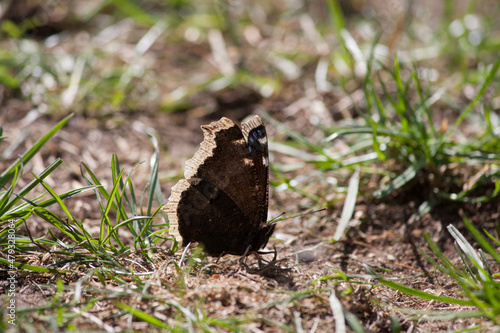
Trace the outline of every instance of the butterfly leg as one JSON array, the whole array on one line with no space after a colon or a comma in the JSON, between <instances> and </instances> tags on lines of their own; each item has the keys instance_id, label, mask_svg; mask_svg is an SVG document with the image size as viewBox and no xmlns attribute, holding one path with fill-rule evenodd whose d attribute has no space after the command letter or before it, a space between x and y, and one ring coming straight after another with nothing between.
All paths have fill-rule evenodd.
<instances>
[{"instance_id":1,"label":"butterfly leg","mask_svg":"<svg viewBox=\"0 0 500 333\"><path fill-rule=\"evenodd\" d=\"M276 263L277 255L277 251L275 246L273 246L273 251L259 251L255 252L256 257L257 256L259 267L259 269L265 269L270 267ZM267 260L262 258L261 255L267 254L271 254L269 253L273 253L273 259L268 261ZM261 263L264 262L265 262L265 264Z\"/></svg>"},{"instance_id":2,"label":"butterfly leg","mask_svg":"<svg viewBox=\"0 0 500 333\"><path fill-rule=\"evenodd\" d=\"M214 263L217 264L218 264L218 262L220 259L221 258L228 253L224 252L222 252L217 258L216 262Z\"/></svg>"},{"instance_id":3,"label":"butterfly leg","mask_svg":"<svg viewBox=\"0 0 500 333\"><path fill-rule=\"evenodd\" d=\"M249 245L246 249L242 256L240 257L239 261L240 265L242 265L248 267L246 264L246 259L249 254L251 247L251 245Z\"/></svg>"}]
</instances>

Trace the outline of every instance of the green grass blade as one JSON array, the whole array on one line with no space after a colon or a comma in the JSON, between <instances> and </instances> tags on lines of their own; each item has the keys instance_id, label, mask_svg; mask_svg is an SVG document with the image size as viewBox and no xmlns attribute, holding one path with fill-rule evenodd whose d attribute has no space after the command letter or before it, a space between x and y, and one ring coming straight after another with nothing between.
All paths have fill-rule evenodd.
<instances>
[{"instance_id":1,"label":"green grass blade","mask_svg":"<svg viewBox=\"0 0 500 333\"><path fill-rule=\"evenodd\" d=\"M348 128L342 128L329 136L324 141L330 141L340 136L352 134L373 134L373 127L369 126L351 126ZM394 138L406 143L411 142L413 139L408 135L404 133L400 132L396 132L389 130L386 128L380 127L380 125L377 125L377 136L386 136L392 138Z\"/></svg>"},{"instance_id":2,"label":"green grass blade","mask_svg":"<svg viewBox=\"0 0 500 333\"><path fill-rule=\"evenodd\" d=\"M147 238L151 237L152 233L152 229L148 227L152 224L153 220L153 218L157 215L159 211L161 211L162 206L159 206L151 216L152 217L146 216L147 220L146 224L143 227L139 235L141 239L142 238ZM146 233L147 231L147 235Z\"/></svg>"},{"instance_id":3,"label":"green grass blade","mask_svg":"<svg viewBox=\"0 0 500 333\"><path fill-rule=\"evenodd\" d=\"M135 199L136 197L135 190L133 184L133 182L129 179L127 179L126 183L128 186L129 191L131 200L129 200L128 195L126 198L129 209L134 216L140 215L139 214L137 203Z\"/></svg>"},{"instance_id":4,"label":"green grass blade","mask_svg":"<svg viewBox=\"0 0 500 333\"><path fill-rule=\"evenodd\" d=\"M427 232L424 237L432 252L437 256L441 263L441 265L433 261L430 262L443 273L452 276L456 281L461 282L463 278L467 278L467 275L456 267L440 250L436 244L432 240L430 235Z\"/></svg>"},{"instance_id":5,"label":"green grass blade","mask_svg":"<svg viewBox=\"0 0 500 333\"><path fill-rule=\"evenodd\" d=\"M308 148L313 151L323 156L330 162L337 162L329 156L322 148L309 142L305 137L298 133L288 128L268 115L263 113L263 117L274 126L282 130L291 138L295 141L303 146Z\"/></svg>"},{"instance_id":6,"label":"green grass blade","mask_svg":"<svg viewBox=\"0 0 500 333\"><path fill-rule=\"evenodd\" d=\"M108 198L108 201L103 213L101 220L100 228L100 232L99 239L100 245L103 245L103 240L105 237L105 235L111 233L112 228L112 224L109 218L109 213L111 209L114 205L114 199L117 202L116 207L121 207L121 197L118 196L120 182L119 181L123 174L123 169L114 180L114 185L110 194ZM124 245L121 241L118 236L113 236L113 237L120 247L120 248L124 248Z\"/></svg>"},{"instance_id":7,"label":"green grass blade","mask_svg":"<svg viewBox=\"0 0 500 333\"><path fill-rule=\"evenodd\" d=\"M496 238L491 234L488 231L484 230L483 230L488 237L498 245L496 246L499 246L500 248L500 240Z\"/></svg>"},{"instance_id":8,"label":"green grass blade","mask_svg":"<svg viewBox=\"0 0 500 333\"><path fill-rule=\"evenodd\" d=\"M0 258L0 263L6 265L8 268L11 265L17 268L39 273L50 273L54 274L61 273L70 273L71 271L66 270L62 270L60 271L56 269L52 269L38 266L31 265L23 263L16 262L12 262L6 259L2 258Z\"/></svg>"},{"instance_id":9,"label":"green grass blade","mask_svg":"<svg viewBox=\"0 0 500 333\"><path fill-rule=\"evenodd\" d=\"M40 183L39 179L44 179L52 173L58 166L62 164L63 161L59 158L58 158L39 174L38 178L32 181L24 187L17 193L18 195L13 197L6 205L6 206L0 209L0 216L7 211L13 207L21 198L25 196L30 192Z\"/></svg>"},{"instance_id":10,"label":"green grass blade","mask_svg":"<svg viewBox=\"0 0 500 333\"><path fill-rule=\"evenodd\" d=\"M58 204L59 206L70 220L74 223L75 222L75 218L74 218L69 210L60 197L60 196L55 193L55 191L42 180L40 178L33 174L33 175L49 193Z\"/></svg>"},{"instance_id":11,"label":"green grass blade","mask_svg":"<svg viewBox=\"0 0 500 333\"><path fill-rule=\"evenodd\" d=\"M470 221L468 218L464 217L463 220L466 227L473 236L476 241L478 242L482 249L492 256L498 264L499 262L500 264L500 255L498 252L488 241Z\"/></svg>"},{"instance_id":12,"label":"green grass blade","mask_svg":"<svg viewBox=\"0 0 500 333\"><path fill-rule=\"evenodd\" d=\"M111 2L121 11L129 17L130 17L137 22L142 25L149 26L153 26L158 20L152 15L151 15L140 6L135 1L127 0L112 0Z\"/></svg>"},{"instance_id":13,"label":"green grass blade","mask_svg":"<svg viewBox=\"0 0 500 333\"><path fill-rule=\"evenodd\" d=\"M19 166L14 169L14 171L12 179L13 179L11 184L7 190L2 196L0 199L0 216L3 216L7 211L8 201L11 196L16 185L19 179L22 174L23 165L22 162Z\"/></svg>"},{"instance_id":14,"label":"green grass blade","mask_svg":"<svg viewBox=\"0 0 500 333\"><path fill-rule=\"evenodd\" d=\"M16 218L20 218L31 212L33 205L30 203L26 203L16 207L3 216L1 217L7 219ZM63 200L67 199L73 196L88 190L95 189L95 186L89 186L69 191L59 195L59 199ZM44 201L38 201L46 195L44 193L35 199L29 201L36 204L37 207L47 207L57 202L57 200L53 198L48 199Z\"/></svg>"},{"instance_id":15,"label":"green grass blade","mask_svg":"<svg viewBox=\"0 0 500 333\"><path fill-rule=\"evenodd\" d=\"M9 209L9 199L11 196L13 192L13 186L11 185L3 194L0 198L0 218L1 216L3 220L4 219L3 217Z\"/></svg>"},{"instance_id":16,"label":"green grass blade","mask_svg":"<svg viewBox=\"0 0 500 333\"><path fill-rule=\"evenodd\" d=\"M109 241L109 238L113 235L117 235L118 229L131 223L138 220L148 219L152 219L148 216L135 216L131 218L121 222L114 226L113 226L111 230L102 241L103 244Z\"/></svg>"},{"instance_id":17,"label":"green grass blade","mask_svg":"<svg viewBox=\"0 0 500 333\"><path fill-rule=\"evenodd\" d=\"M442 296L438 296L413 288L388 280L381 278L377 279L383 284L389 287L407 294L413 296L424 299L451 304L456 304L466 306L473 306L477 304L469 300L463 300L450 297Z\"/></svg>"},{"instance_id":18,"label":"green grass blade","mask_svg":"<svg viewBox=\"0 0 500 333\"><path fill-rule=\"evenodd\" d=\"M53 213L44 208L40 207L33 208L33 213L51 224L64 233L74 241L77 243L82 243L85 239L81 233L75 228L71 226L62 219Z\"/></svg>"},{"instance_id":19,"label":"green grass blade","mask_svg":"<svg viewBox=\"0 0 500 333\"><path fill-rule=\"evenodd\" d=\"M338 1L336 0L328 0L327 3L330 16L335 31L340 37L340 31L344 29L345 29L344 16L342 12L342 10Z\"/></svg>"},{"instance_id":20,"label":"green grass blade","mask_svg":"<svg viewBox=\"0 0 500 333\"><path fill-rule=\"evenodd\" d=\"M16 167L17 169L21 164L25 164L32 159L51 137L69 121L69 120L74 114L70 114L62 120L57 124L48 132L31 147L31 148L21 155L18 161L10 165L0 176L0 188L4 187L12 178L14 175Z\"/></svg>"},{"instance_id":21,"label":"green grass blade","mask_svg":"<svg viewBox=\"0 0 500 333\"><path fill-rule=\"evenodd\" d=\"M443 145L449 138L470 112L481 98L483 97L487 89L493 81L500 66L500 56L492 67L481 87L477 95L476 96L463 112L462 112L453 125L443 136L439 143L433 150L433 154L435 154L441 149Z\"/></svg>"},{"instance_id":22,"label":"green grass blade","mask_svg":"<svg viewBox=\"0 0 500 333\"><path fill-rule=\"evenodd\" d=\"M104 210L104 205L101 198L99 194L100 193L105 197L103 198L107 199L109 195L104 187L100 182L92 171L88 167L83 161L80 165L80 170L82 177L87 183L90 186L94 187L94 192L95 190L97 200L102 214L103 208ZM84 170L85 169L86 170L91 179L90 179L85 175Z\"/></svg>"},{"instance_id":23,"label":"green grass blade","mask_svg":"<svg viewBox=\"0 0 500 333\"><path fill-rule=\"evenodd\" d=\"M147 205L147 210L146 215L151 215L152 206L154 199L155 195L161 199L162 198L158 176L160 155L158 141L154 135L148 133L149 136L155 150L155 151L152 163L151 174L149 182L150 186L149 187ZM164 201L159 201L162 202Z\"/></svg>"},{"instance_id":24,"label":"green grass blade","mask_svg":"<svg viewBox=\"0 0 500 333\"><path fill-rule=\"evenodd\" d=\"M141 310L136 309L126 304L122 303L118 301L115 301L114 303L116 307L125 311L131 314L137 318L148 323L152 325L163 329L167 329L171 330L171 328L160 320L152 316Z\"/></svg>"},{"instance_id":25,"label":"green grass blade","mask_svg":"<svg viewBox=\"0 0 500 333\"><path fill-rule=\"evenodd\" d=\"M453 225L448 225L448 230L457 243L461 249L468 257L474 264L478 270L479 275L482 281L486 280L488 278L484 274L484 266L479 256L479 255L469 242L465 238Z\"/></svg>"}]
</instances>

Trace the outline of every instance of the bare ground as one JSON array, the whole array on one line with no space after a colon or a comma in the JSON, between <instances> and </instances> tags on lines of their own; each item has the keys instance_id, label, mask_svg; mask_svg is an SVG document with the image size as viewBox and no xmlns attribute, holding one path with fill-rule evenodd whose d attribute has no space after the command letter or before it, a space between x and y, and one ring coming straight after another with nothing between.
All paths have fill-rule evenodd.
<instances>
[{"instance_id":1,"label":"bare ground","mask_svg":"<svg viewBox=\"0 0 500 333\"><path fill-rule=\"evenodd\" d=\"M45 329L50 321L46 314L55 314L53 303L70 304L78 281L85 286L81 301L95 299L88 309L69 305L67 311L76 314L74 319L62 319L62 328L83 331L161 331L119 309L118 301L143 311L172 326L185 322L189 316L183 310L209 318L218 330L223 330L223 320L230 324L240 323L245 331L301 331L332 332L335 322L331 306L332 290L345 308L356 316L368 332L391 332L391 317L400 321L404 332L443 332L463 329L481 323L484 331L499 331L480 318L431 321L428 317L413 315L409 310L444 310L450 313L473 310L414 298L379 284L367 273L366 265L387 278L397 278L406 285L435 294L459 297L457 284L434 269L419 251L431 254L423 236L427 232L452 262L460 263L446 226L453 224L466 234L461 217L466 216L478 226L493 230L500 217L500 197L486 204L462 204L443 202L418 221L408 223L409 218L434 191L435 182L424 169L412 183L384 199L374 199L372 194L380 185L380 177L361 174L360 193L348 232L340 242L331 243L341 213L345 192L337 190L347 186L351 172L345 170L315 171L311 165L306 165L285 175L299 181L297 188L302 191L271 187L270 218L285 211L290 214L307 210L314 204L313 196L328 211L280 222L267 248L276 248L277 258L272 263L273 254L264 255L268 265L260 266L257 258L250 256L242 266L238 257L228 255L219 259L191 253L187 268L180 270L174 265L180 261L181 252L171 253L171 240L158 244L153 262L147 262L136 252L122 258L122 265L137 272L151 272L141 278L149 283L147 290L137 290L132 279L121 284L111 279L87 274L95 264L69 266L73 273L57 274L19 272L18 308L47 307L49 311L32 311L25 315L25 324L38 330ZM154 150L144 130L153 130L161 147L160 180L165 200L169 196L171 187L182 174L185 160L193 155L202 139L200 126L225 116L240 122L247 115L266 111L275 119L314 142L322 140L325 134L318 129L318 114L311 111L310 103L321 99L328 108L319 123L326 126L357 116L355 108L345 107L346 97L341 89L318 96L310 88L315 69L304 67L304 77L288 83L277 95L265 99L251 89L240 86L215 93L199 92L192 97L190 107L184 112L169 113L158 111L156 103L128 106L128 102L151 89L138 81L121 107L107 110L89 107L93 102L85 99L73 106L77 113L24 169L24 175L18 186L22 187L59 156L65 161L46 181L58 194L85 185L80 172L80 161L86 163L106 187L111 185L111 155L115 153L127 174L140 162L147 161L135 169L133 177L136 188L142 190L148 180L149 172L148 162ZM34 119L27 116L35 106L13 91L1 86L0 122L6 138L0 148L0 171L4 169L62 118L64 110ZM162 97L190 79L186 73L212 73L217 70L207 61L211 52L207 44L180 43L153 45L154 59L147 59L146 71L163 75L164 80L152 89ZM89 191L65 201L71 212L95 234L99 232L100 213L94 192ZM66 257L56 248L49 253L42 251L18 256L15 260L35 265L48 265ZM70 53L77 54L94 41L88 31L78 34L78 43L73 43L74 31L61 35L61 43ZM47 224L34 217L19 229L19 234L40 237L50 228ZM280 153L271 143L271 164L289 166L303 160ZM255 54L243 47L233 52L255 56L249 62L253 74L264 70L257 65L267 46ZM444 170L443 175L457 175L458 185L473 176L477 169ZM287 137L285 132L266 122L271 142L283 142ZM128 61L110 56L108 61L93 63L93 70L102 71L114 61ZM123 35L131 39L144 32L131 29L125 21ZM120 40L124 59L134 46ZM354 103L362 99L354 84L350 89ZM332 144L332 149L342 149L348 144L339 139ZM295 47L309 49L315 47L299 39ZM1 271L0 294L5 294L7 285ZM56 287L56 279L61 279L68 288L61 292ZM268 36L265 45L283 42ZM448 110L438 110L437 117L447 118ZM126 231L119 235L126 242L132 239ZM319 17L324 9L311 7ZM295 21L285 29L299 29ZM386 169L388 164L379 164L374 169ZM339 271L351 277L346 283ZM388 166L397 174L399 166ZM483 193L490 193L492 188L482 188ZM272 172L271 181L280 182ZM52 228L58 238L66 238Z\"/></svg>"},{"instance_id":2,"label":"bare ground","mask_svg":"<svg viewBox=\"0 0 500 333\"><path fill-rule=\"evenodd\" d=\"M185 271L176 270L174 263L179 261L180 253L170 253L170 240L160 245L152 263L146 262L134 253L127 259L136 260L136 270L155 271L145 279L151 282L148 293L165 300L174 300L185 307L199 310L211 319L249 320L244 327L250 331L282 331L286 327L296 328L301 325L305 331L328 332L335 326L329 299L331 290L335 290L340 301L371 332L390 332L392 315L400 318L403 330L424 332L458 330L483 321L479 319L432 322L406 314L400 309L457 311L472 310L463 307L446 305L414 298L377 284L367 273L363 265L369 265L385 277L402 279L406 285L437 294L457 297L457 285L434 270L419 251L430 252L422 235L429 232L448 257L459 260L445 226L451 223L462 229L462 215L485 228L492 229L500 217L499 198L489 203L474 205L442 204L410 226L406 221L431 190L427 180L418 178L413 185L384 200L375 200L370 194L376 181L366 181L362 185L354 219L345 237L338 243L330 243L342 208L343 194L335 193L319 181L307 191L317 190L314 195L331 196L327 211L279 223L273 239L267 246L277 250L277 260L261 268L253 255L246 260L246 266L239 264L239 258L230 255L219 259L204 257ZM123 167L129 171L137 162L149 160L152 149L145 134L139 130L147 126L154 129L161 141L162 155L160 180L166 199L170 189L183 169L183 161L193 154L201 140L200 126L220 116L187 119L185 114L146 113L123 114L98 120L76 115L25 169L25 180L29 179L30 172L38 173L58 156L65 162L47 181L58 193L84 185L79 169L80 160L86 162L102 180L110 180L110 155L116 153ZM119 311L114 305L116 298L105 299L110 292L123 293L119 300L133 307L141 309L174 326L179 318L179 309L172 309L153 300L141 298L139 293L128 294L127 287L106 280L105 288L94 275L84 283L94 291L83 293L83 298L104 297L89 310L90 315L80 316L72 323L80 329L101 330L111 327L146 331L144 324ZM43 116L33 124L27 124L25 116L29 106L12 100L0 118L7 137L12 138L27 132L27 137L15 151L19 152L54 125L57 119ZM56 293L53 274L21 274L18 298L20 307L33 307L47 305ZM98 233L99 214L94 194L89 192L66 201L73 214ZM271 188L270 215L276 215L283 211L290 213L304 210L311 201L291 190L281 191ZM57 259L57 255L40 252L17 259L35 265L45 265ZM57 275L70 287L87 273L89 267L73 266L74 273ZM34 238L44 234L48 227L42 222L31 218L26 225ZM147 167L143 164L134 173L137 189L147 181ZM32 312L29 319L36 326L41 324L43 315ZM342 282L337 270L354 277L355 283ZM284 125L300 127L300 118L287 120ZM3 169L17 155L13 153L1 162ZM288 158L273 152L272 161ZM60 296L70 301L73 293L69 291ZM277 131L268 125L271 141ZM348 178L339 178L339 185L346 186ZM24 226L19 233L27 234ZM131 237L123 232L123 239ZM270 260L273 254L263 256Z\"/></svg>"}]
</instances>

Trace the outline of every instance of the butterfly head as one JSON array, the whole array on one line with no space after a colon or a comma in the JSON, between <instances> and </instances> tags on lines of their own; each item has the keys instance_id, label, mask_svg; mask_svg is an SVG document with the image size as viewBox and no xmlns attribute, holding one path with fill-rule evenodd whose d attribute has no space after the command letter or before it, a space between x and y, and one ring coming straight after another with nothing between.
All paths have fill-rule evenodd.
<instances>
[{"instance_id":1,"label":"butterfly head","mask_svg":"<svg viewBox=\"0 0 500 333\"><path fill-rule=\"evenodd\" d=\"M258 229L252 241L251 246L252 251L257 251L263 248L267 245L269 239L274 231L276 223L272 222L271 223L267 223L262 226L262 227Z\"/></svg>"}]
</instances>

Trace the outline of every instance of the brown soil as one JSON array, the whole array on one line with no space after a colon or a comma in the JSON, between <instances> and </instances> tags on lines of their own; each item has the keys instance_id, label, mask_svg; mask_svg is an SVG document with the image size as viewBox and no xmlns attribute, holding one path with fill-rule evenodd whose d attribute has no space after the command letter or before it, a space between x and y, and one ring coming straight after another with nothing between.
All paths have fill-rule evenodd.
<instances>
[{"instance_id":1,"label":"brown soil","mask_svg":"<svg viewBox=\"0 0 500 333\"><path fill-rule=\"evenodd\" d=\"M458 264L458 257L446 228L449 223L463 229L462 216L467 216L480 226L492 229L500 214L499 198L487 204L475 205L441 204L419 221L408 226L407 220L425 198L425 181L418 181L421 192L404 189L384 200L375 200L370 195L370 182L365 184L357 203L355 217L345 237L338 243L330 243L342 209L342 194L333 194L334 202L327 211L278 223L275 235L268 248L276 248L277 260L260 269L257 259L251 256L246 260L247 267L239 264L239 258L231 255L220 258L203 257L201 262L182 272L175 269L173 262L179 262L180 253L169 253L170 242L163 243L152 263L145 262L136 254L129 256L155 272L147 279L153 284L148 291L161 299L172 299L187 307L201 311L210 318L252 318L245 326L248 330L280 331L278 324L296 328L299 319L305 331L317 327L316 332L330 332L334 324L328 290L336 290L339 300L371 332L389 332L393 315L400 317L404 331L416 326L419 331L455 330L483 321L479 319L433 322L422 319L414 321L400 309L463 311L470 309L417 299L376 284L363 266L368 265L387 278L400 278L406 285L436 294L458 297L456 285L434 269L418 250L430 253L423 237L428 232L448 257ZM65 162L47 181L58 193L85 185L79 173L79 164L82 160L91 167L102 180L110 180L110 155L116 152L123 168L128 171L138 162L148 160L152 150L145 135L134 129L138 122L155 129L163 147L160 176L165 199L183 167L183 161L194 153L201 138L201 131L196 126L217 118L187 119L183 114L135 113L96 121L77 115L50 142L33 161L26 166L24 179L30 180L30 172L38 173L58 156ZM38 306L49 303L56 289L48 287L55 282L52 274L21 274L18 295L20 307ZM19 152L54 125L57 119L42 117L33 125L23 126L24 114L13 107L1 119L7 137L11 138L23 131L29 131L28 139L15 151ZM112 317L119 312L112 302L104 300L97 303L89 312L104 322L98 325L84 315L74 322L81 329L101 329L106 325L143 330L144 322L130 323L128 317ZM97 233L100 216L94 194L89 192L66 201L71 212ZM285 210L288 214L303 210L311 201L290 190L281 191L271 188L270 215L276 215ZM151 301L136 297L124 297L121 301L158 317L174 327L180 312ZM34 238L46 232L48 226L34 217L26 223ZM74 267L76 273L57 276L71 286L86 274L86 268ZM32 264L43 265L56 260L47 254L40 253L21 259ZM133 174L138 189L147 181L147 166L141 166ZM94 277L87 284L95 290L82 298L97 297L102 286ZM108 281L106 289L126 292L126 287ZM342 282L336 271L341 271L352 277L355 284ZM272 160L276 162L285 157L273 152ZM271 141L276 130L268 125ZM12 157L2 162L2 169L12 161ZM319 182L316 195L325 190ZM347 179L339 179L340 185L347 185ZM38 315L33 313L32 321L36 324ZM273 254L262 257L270 261ZM71 293L63 296L71 300ZM26 234L24 226L19 233ZM131 237L124 232L123 239ZM296 126L293 122L286 126Z\"/></svg>"},{"instance_id":2,"label":"brown soil","mask_svg":"<svg viewBox=\"0 0 500 333\"><path fill-rule=\"evenodd\" d=\"M122 285L109 277L85 276L97 264L64 266L72 273L59 274L18 272L17 309L47 306L51 311L32 311L25 315L27 326L37 331L49 324L46 315L56 313L50 302L67 305L66 312L78 314L64 329L75 328L79 331L161 331L119 309L119 302L148 313L171 327L185 325L186 320L209 322L203 315L213 321L214 330L224 330L222 323L234 324L241 322L244 331L255 332L263 331L332 332L335 325L331 304L333 291L345 308L355 316L368 332L391 332L391 321L400 321L405 332L447 332L483 324L483 331L499 329L481 318L434 321L410 312L416 310L441 310L451 313L473 309L414 298L379 284L367 271L366 265L384 277L433 294L461 298L459 288L450 278L438 272L424 257L420 251L433 256L423 236L428 233L452 263L460 265L460 260L446 227L452 223L470 239L462 221L464 215L479 227L493 230L500 219L500 196L486 204L460 204L443 201L420 220L408 223L409 218L434 191L435 185L424 168L412 183L384 199L374 199L373 192L380 188L381 178L376 173L393 167L395 174L404 168L380 163L373 166L373 174L361 173L360 191L353 219L345 236L338 243L330 242L341 215L345 192L339 189L347 186L352 172L346 169L318 170L307 164L283 174L298 181L297 190L271 187L269 216L274 217L285 211L288 215L326 206L327 211L279 222L267 249L276 249L276 260L272 261L274 253L263 255L264 265L253 255L242 265L239 257L228 255L221 258L206 257L194 250L188 253L187 268L177 269L182 252L171 253L171 239L158 243L151 263L133 251L122 258L123 266L136 272L151 272L140 277L147 283L145 290L137 290L133 278L124 278ZM237 121L264 110L274 119L316 144L325 138L318 124L327 127L358 115L353 107L340 108L344 93L339 87L320 96L308 95L315 68L304 66L304 75L298 80L289 82L275 95L266 99L248 87L238 86L216 92L201 91L190 98L187 110L170 113L158 111L158 104L147 103L110 110L93 109L89 104L75 105L76 114L24 168L24 174L15 189L23 187L58 157L65 162L45 180L58 194L87 185L80 174L80 162L87 164L106 187L111 188L111 155L116 154L126 175L139 163L133 174L136 193L140 193L148 181L150 158L154 150L145 131L154 131L161 148L160 181L165 202L172 185L181 177L185 161L193 155L202 139L200 126L225 116ZM0 172L61 119L64 110L32 120L27 116L34 105L17 93L2 87L0 121L6 138L0 148ZM188 81L186 73L215 71L206 59L210 52L208 45L179 44L158 44L151 50L157 56L148 70L154 73L168 73L169 77L156 88L161 96ZM94 192L88 191L64 201L73 216L84 223L93 235L98 235L101 214ZM54 248L49 252L40 250L17 256L15 260L44 267L65 257ZM18 231L19 235L42 237L50 228L57 238L68 241L65 236L37 217L31 217ZM283 154L271 143L270 149L271 164L282 167L304 162L302 158ZM80 301L95 300L88 309L72 305L74 289L80 279L84 287ZM278 143L288 139L283 130L264 120L271 142ZM456 170L452 168L442 173L457 174L459 185L473 176L477 169ZM329 109L319 115L310 109L310 102L322 100ZM332 142L331 150L340 151L352 142L340 139ZM1 270L0 297L7 292L6 273ZM138 82L131 93L140 95L146 88ZM132 237L123 229L120 234L122 241L131 243ZM55 284L60 278L68 288L59 293ZM43 192L38 186L29 199ZM356 100L357 88L348 86ZM271 172L271 182L282 182ZM155 224L164 223L159 214ZM480 188L487 195L492 188ZM321 8L311 7L315 11L324 12ZM300 44L304 50L312 46Z\"/></svg>"}]
</instances>

